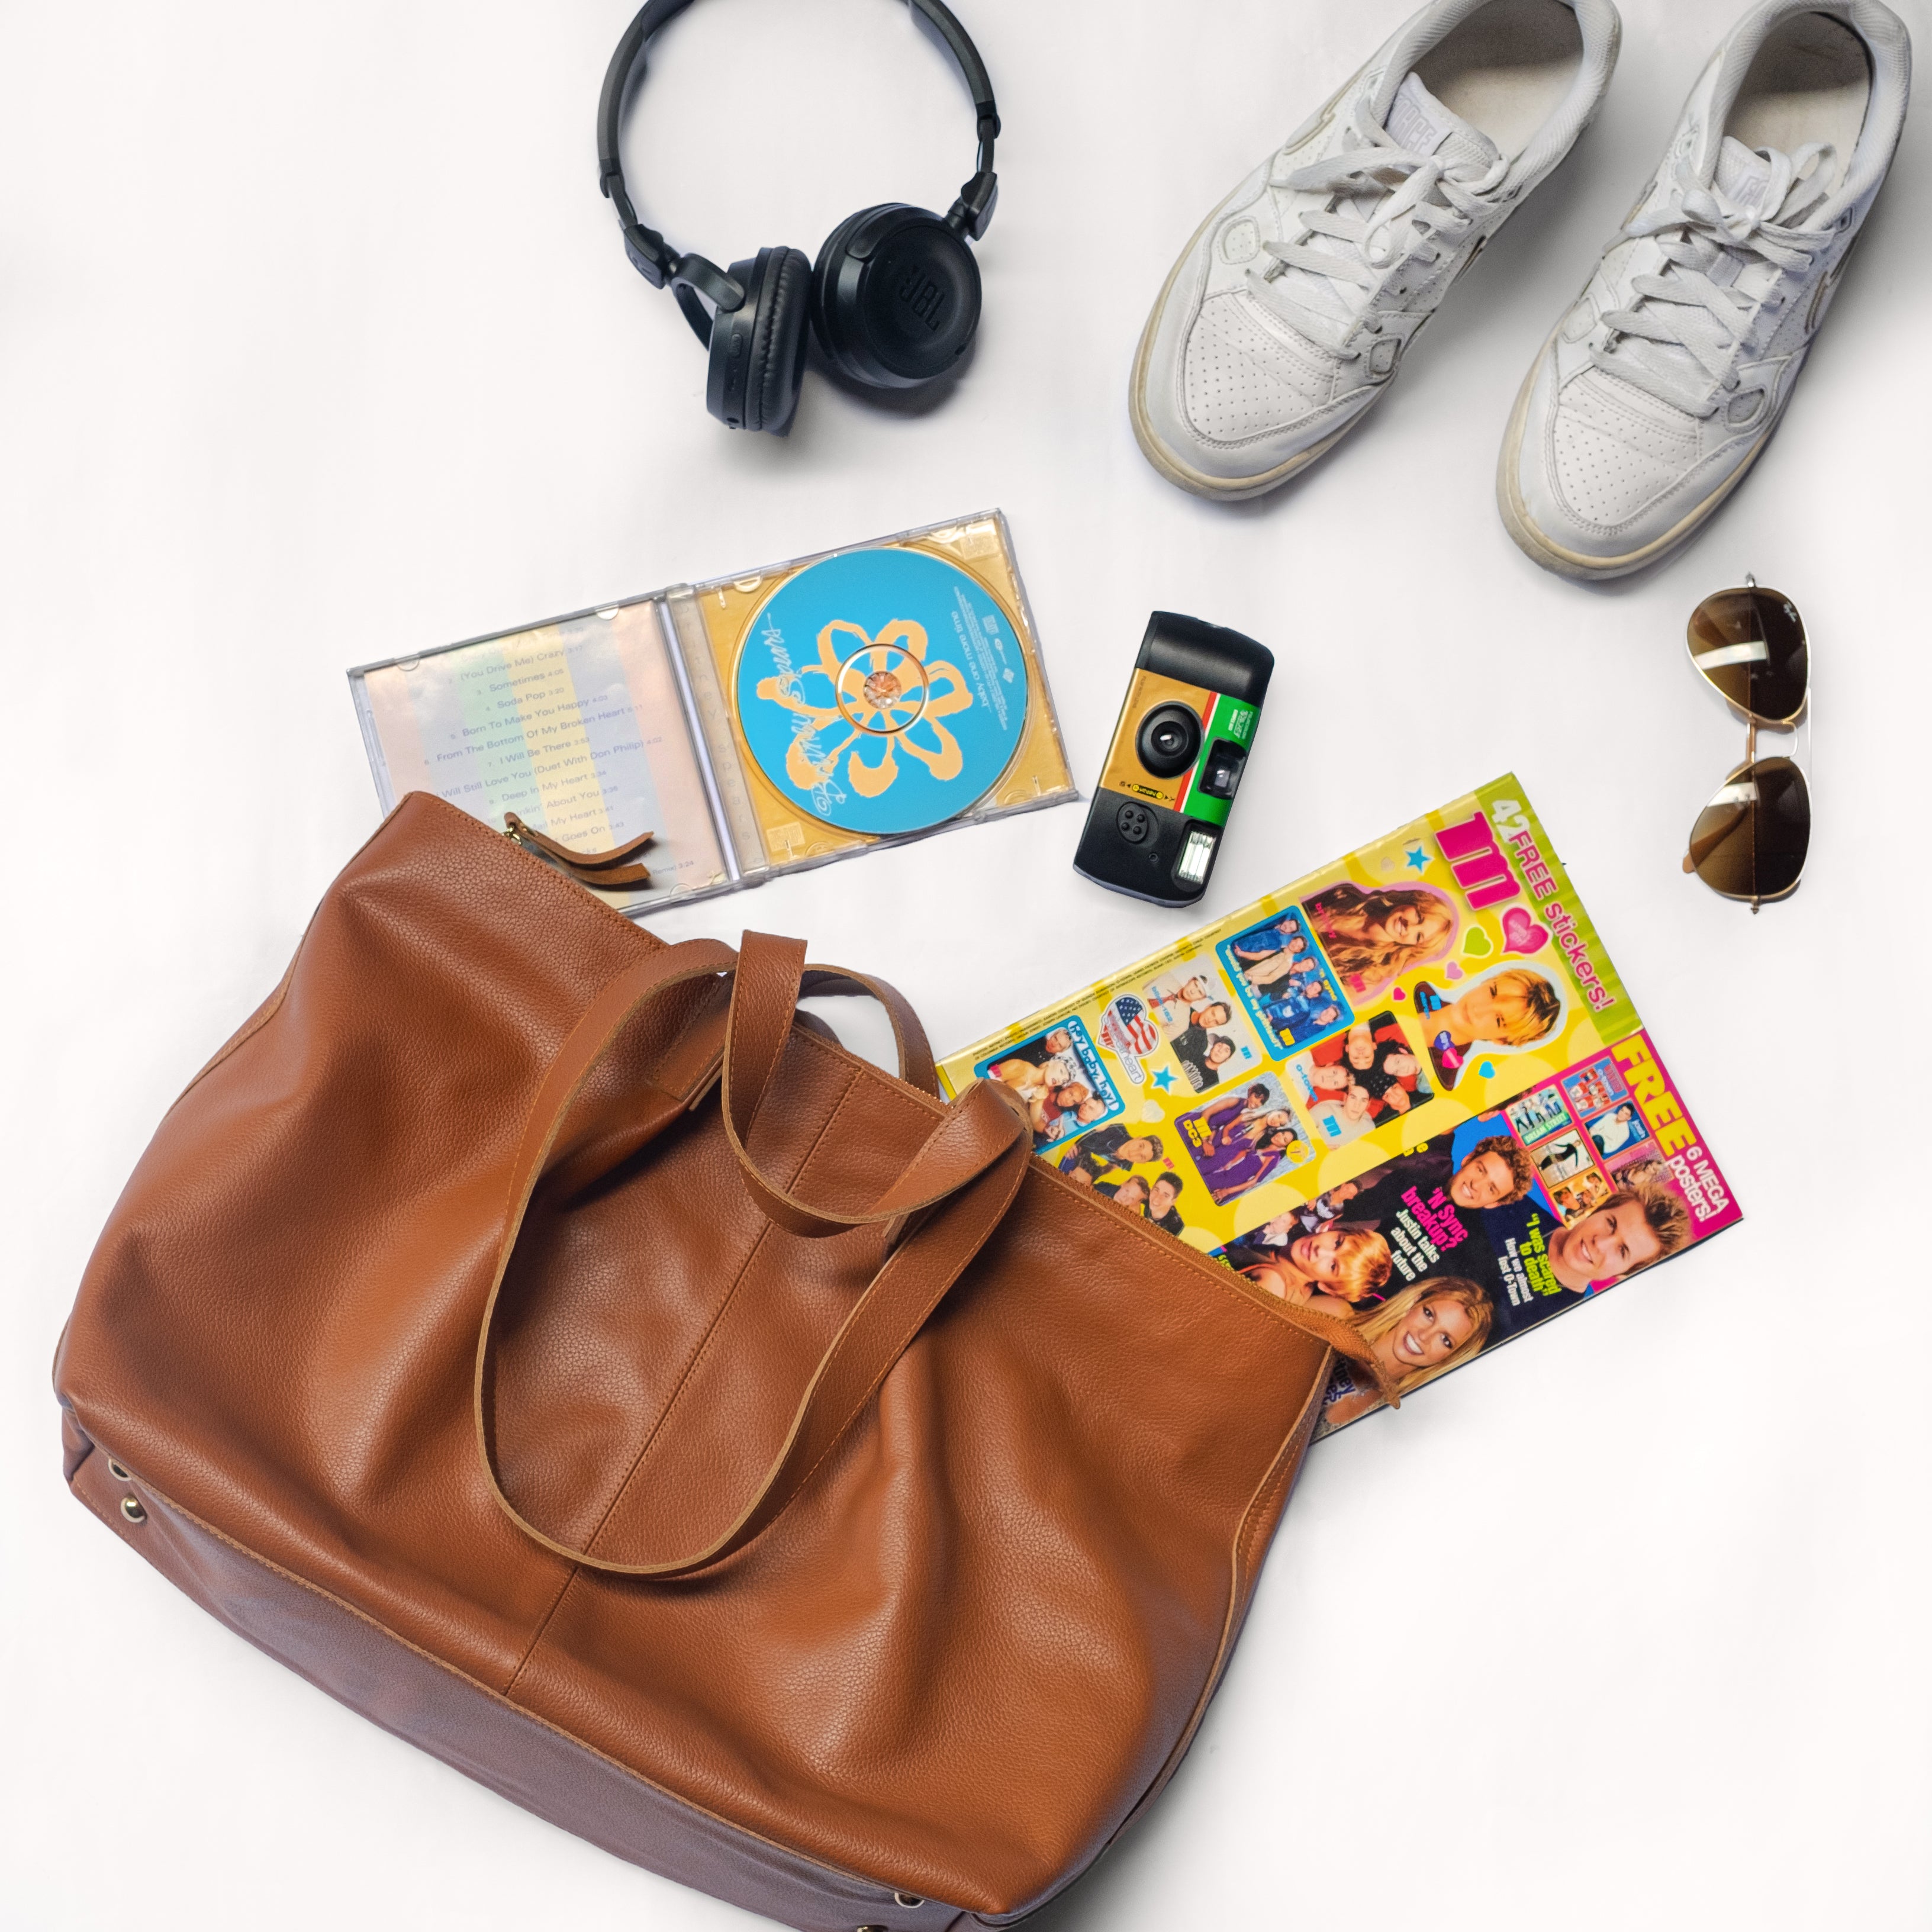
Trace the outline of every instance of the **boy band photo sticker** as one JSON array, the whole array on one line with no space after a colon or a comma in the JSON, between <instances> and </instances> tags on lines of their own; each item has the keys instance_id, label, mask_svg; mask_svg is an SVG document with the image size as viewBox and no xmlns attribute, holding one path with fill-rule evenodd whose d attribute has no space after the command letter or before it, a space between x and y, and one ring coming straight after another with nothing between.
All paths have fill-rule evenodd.
<instances>
[{"instance_id":1,"label":"boy band photo sticker","mask_svg":"<svg viewBox=\"0 0 1932 1932\"><path fill-rule=\"evenodd\" d=\"M1115 1122L1084 1133L1054 1159L1058 1170L1076 1185L1088 1187L1123 1208L1136 1212L1177 1238L1185 1232L1186 1224L1178 1208L1184 1184L1168 1156L1166 1144L1160 1134L1136 1130L1122 1122Z\"/></svg>"},{"instance_id":2,"label":"boy band photo sticker","mask_svg":"<svg viewBox=\"0 0 1932 1932\"><path fill-rule=\"evenodd\" d=\"M1300 1166L1312 1154L1277 1078L1271 1074L1224 1098L1176 1117L1174 1125L1201 1182L1217 1205L1228 1203L1282 1172Z\"/></svg>"},{"instance_id":3,"label":"boy band photo sticker","mask_svg":"<svg viewBox=\"0 0 1932 1932\"><path fill-rule=\"evenodd\" d=\"M1182 959L1144 988L1148 1010L1178 1064L1187 1092L1198 1094L1252 1072L1265 1063L1248 1014L1230 992L1210 952Z\"/></svg>"},{"instance_id":4,"label":"boy band photo sticker","mask_svg":"<svg viewBox=\"0 0 1932 1932\"><path fill-rule=\"evenodd\" d=\"M1036 1151L1042 1151L1121 1112L1122 1100L1082 1021L1074 1016L1029 1039L1004 1049L974 1066L975 1075L999 1081L1012 1088L1025 1103Z\"/></svg>"},{"instance_id":5,"label":"boy band photo sticker","mask_svg":"<svg viewBox=\"0 0 1932 1932\"><path fill-rule=\"evenodd\" d=\"M1290 1062L1289 1074L1319 1134L1330 1146L1342 1146L1386 1120L1406 1114L1433 1097L1433 1091L1419 1057L1394 1011L1384 1011L1357 1021L1344 1033L1333 1035Z\"/></svg>"},{"instance_id":6,"label":"boy band photo sticker","mask_svg":"<svg viewBox=\"0 0 1932 1932\"><path fill-rule=\"evenodd\" d=\"M1292 908L1222 941L1216 949L1224 967L1276 1053L1287 1054L1354 1018L1351 1005L1301 912Z\"/></svg>"}]
</instances>

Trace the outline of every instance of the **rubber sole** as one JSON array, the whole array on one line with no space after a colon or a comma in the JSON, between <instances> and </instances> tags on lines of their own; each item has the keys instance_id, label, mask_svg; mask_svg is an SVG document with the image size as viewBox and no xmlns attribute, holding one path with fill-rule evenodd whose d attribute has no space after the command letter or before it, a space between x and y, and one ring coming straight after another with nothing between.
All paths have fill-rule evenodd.
<instances>
[{"instance_id":1,"label":"rubber sole","mask_svg":"<svg viewBox=\"0 0 1932 1932\"><path fill-rule=\"evenodd\" d=\"M1742 460L1720 485L1670 530L1636 550L1610 557L1597 557L1569 550L1552 539L1535 524L1522 498L1516 481L1529 399L1557 332L1553 329L1530 366L1514 403L1499 454L1496 479L1496 502L1503 525L1520 550L1546 570L1578 580L1605 580L1625 575L1660 561L1688 540L1718 508L1750 470L1782 418L1782 406Z\"/></svg>"}]
</instances>

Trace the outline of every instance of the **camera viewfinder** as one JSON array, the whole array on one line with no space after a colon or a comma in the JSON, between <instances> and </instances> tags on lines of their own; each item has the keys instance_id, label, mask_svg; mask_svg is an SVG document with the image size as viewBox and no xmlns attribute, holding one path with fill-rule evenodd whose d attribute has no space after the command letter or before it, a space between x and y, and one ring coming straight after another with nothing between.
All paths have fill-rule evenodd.
<instances>
[{"instance_id":1,"label":"camera viewfinder","mask_svg":"<svg viewBox=\"0 0 1932 1932\"><path fill-rule=\"evenodd\" d=\"M1244 748L1227 740L1216 740L1203 766L1199 789L1208 796L1232 801L1236 794L1245 766L1246 753Z\"/></svg>"}]
</instances>

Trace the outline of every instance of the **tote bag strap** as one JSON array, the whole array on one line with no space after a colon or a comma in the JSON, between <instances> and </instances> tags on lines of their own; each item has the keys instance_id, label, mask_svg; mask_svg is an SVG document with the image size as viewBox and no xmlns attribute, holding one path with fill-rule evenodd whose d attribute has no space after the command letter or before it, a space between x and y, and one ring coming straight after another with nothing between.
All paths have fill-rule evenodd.
<instances>
[{"instance_id":1,"label":"tote bag strap","mask_svg":"<svg viewBox=\"0 0 1932 1932\"><path fill-rule=\"evenodd\" d=\"M803 942L746 932L740 951L724 1053L723 1108L726 1131L753 1196L772 1221L802 1236L824 1236L854 1226L916 1215L940 1197L954 1156L974 1158L965 1121L942 1122L894 1185L867 1211L842 1214L810 1204L773 1182L754 1166L745 1144L767 1084L783 1051L798 997L814 993L871 994L892 1015L904 1078L913 1065L932 1065L922 1028L902 997L886 983L837 968L806 968ZM1290 1302L1274 1309L1280 1319L1310 1335L1367 1372L1384 1401L1399 1407L1400 1395L1355 1328L1346 1321ZM1001 1100L1020 1103L1000 1082L983 1082ZM973 1089L955 1104L962 1108Z\"/></svg>"},{"instance_id":2,"label":"tote bag strap","mask_svg":"<svg viewBox=\"0 0 1932 1932\"><path fill-rule=\"evenodd\" d=\"M994 1084L977 1082L948 1107L900 1172L868 1206L853 1212L806 1201L758 1171L746 1146L752 1120L782 1053L801 993L875 992L892 1015L908 1071L932 1069L922 1031L901 998L878 983L830 968L808 976L798 943L748 934L741 955L714 940L692 940L652 955L604 987L558 1052L529 1111L514 1161L495 1270L478 1336L473 1385L474 1419L481 1457L496 1503L526 1535L557 1554L601 1570L645 1577L676 1578L712 1564L748 1543L778 1516L839 1439L1006 1213L1025 1173L1031 1138L1024 1114ZM812 1374L781 1448L725 1529L700 1548L668 1548L614 1560L556 1541L526 1520L505 1494L496 1461L488 1399L497 1300L530 1201L545 1172L570 1103L633 1016L675 987L730 974L734 981L722 1060L728 1134L753 1196L778 1224L814 1237L855 1226L917 1221L858 1298ZM655 1083L666 1088L649 1100L664 1124L709 1090L709 1054L673 1047Z\"/></svg>"},{"instance_id":3,"label":"tote bag strap","mask_svg":"<svg viewBox=\"0 0 1932 1932\"><path fill-rule=\"evenodd\" d=\"M895 1182L867 1208L843 1214L811 1202L771 1180L759 1169L747 1149L751 1127L789 1037L797 1000L805 993L871 993L892 1017L904 1071L910 1066L931 1074L932 1059L922 1029L901 995L885 984L833 968L806 973L803 942L748 932L743 935L726 1036L722 1107L727 1136L752 1196L772 1222L800 1237L824 1238L862 1225L891 1223L936 1204L994 1160L1024 1123L1017 1109L986 1104L998 1095L968 1105L965 1094L952 1106Z\"/></svg>"},{"instance_id":4,"label":"tote bag strap","mask_svg":"<svg viewBox=\"0 0 1932 1932\"><path fill-rule=\"evenodd\" d=\"M797 996L862 994L874 998L886 1010L893 1028L900 1078L931 1096L940 1095L934 1061L922 1024L904 996L887 982L836 968L804 968ZM743 934L746 950L754 951L762 945L796 948L802 961L804 944L748 932Z\"/></svg>"}]
</instances>

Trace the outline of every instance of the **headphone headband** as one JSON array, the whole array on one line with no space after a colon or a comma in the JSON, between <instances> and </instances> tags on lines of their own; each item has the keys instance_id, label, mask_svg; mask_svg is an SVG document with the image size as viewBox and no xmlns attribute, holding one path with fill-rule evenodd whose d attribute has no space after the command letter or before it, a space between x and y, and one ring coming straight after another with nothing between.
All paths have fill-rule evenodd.
<instances>
[{"instance_id":1,"label":"headphone headband","mask_svg":"<svg viewBox=\"0 0 1932 1932\"><path fill-rule=\"evenodd\" d=\"M597 124L600 188L618 213L630 260L652 286L670 286L700 340L710 342L712 325L699 296L727 311L742 306L746 291L734 278L700 254L681 254L639 220L628 194L619 149L622 107L634 76L641 78L643 50L659 30L692 4L692 0L649 0L626 28L607 70L600 97ZM984 235L998 194L993 153L1000 124L988 72L968 34L942 0L908 0L943 38L969 89L976 110L977 143L975 173L962 187L945 221L956 233L976 240Z\"/></svg>"}]
</instances>

